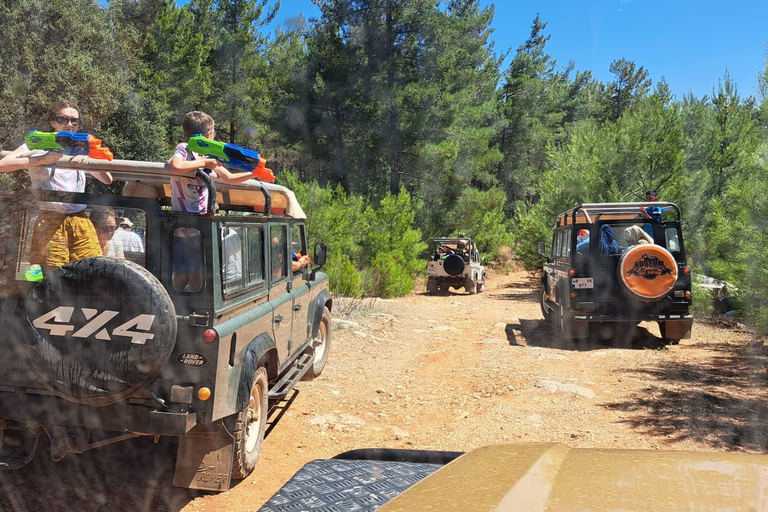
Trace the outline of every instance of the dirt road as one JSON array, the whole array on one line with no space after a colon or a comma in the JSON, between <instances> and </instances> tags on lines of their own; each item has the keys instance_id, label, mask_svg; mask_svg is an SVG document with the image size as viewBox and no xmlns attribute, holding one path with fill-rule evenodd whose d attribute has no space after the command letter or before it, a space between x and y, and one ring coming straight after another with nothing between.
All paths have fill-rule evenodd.
<instances>
[{"instance_id":1,"label":"dirt road","mask_svg":"<svg viewBox=\"0 0 768 512\"><path fill-rule=\"evenodd\" d=\"M0 510L91 510L254 511L304 463L355 448L386 447L465 451L484 444L506 441L557 441L573 447L605 447L766 452L768 445L764 425L768 404L765 350L750 334L696 322L692 339L671 347L662 346L656 325L643 324L634 332L623 332L610 345L585 342L563 343L542 319L538 306L538 283L523 272L489 276L486 292L473 297L462 292L444 296L425 296L422 290L406 298L357 304L353 314L343 319L336 311L331 358L320 380L300 384L289 405L274 411L256 471L226 494L205 494L172 487L174 440L162 440L156 447L150 439L134 440L51 463L43 446L32 464L12 475L0 473L0 482L6 497L0 498Z\"/></svg>"}]
</instances>

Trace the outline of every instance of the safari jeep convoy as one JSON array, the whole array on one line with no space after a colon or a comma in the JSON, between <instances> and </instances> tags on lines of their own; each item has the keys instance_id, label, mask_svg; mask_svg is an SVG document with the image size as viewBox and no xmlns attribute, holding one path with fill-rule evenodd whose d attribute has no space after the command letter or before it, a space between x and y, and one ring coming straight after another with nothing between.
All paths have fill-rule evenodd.
<instances>
[{"instance_id":1,"label":"safari jeep convoy","mask_svg":"<svg viewBox=\"0 0 768 512\"><path fill-rule=\"evenodd\" d=\"M264 435L269 406L283 399L298 381L318 377L326 364L331 344L330 314L332 307L326 275L317 271L325 260L325 244L315 245L314 264L293 270L291 253L308 254L305 216L291 191L281 186L253 181L216 190L207 180L220 209L214 216L170 212L170 183L162 164L113 161L97 164L71 164L75 167L108 170L127 184L123 196L32 191L0 199L0 321L2 330L0 368L0 469L15 469L31 461L41 434L49 437L53 460L137 436L179 436L174 485L198 489L223 490L253 471ZM102 257L82 259L42 274L30 264L31 240L40 208L46 203L86 205L86 215L105 206L145 230L145 252L124 253L126 258ZM191 255L202 255L201 264L196 270L184 260Z\"/></svg>"},{"instance_id":2,"label":"safari jeep convoy","mask_svg":"<svg viewBox=\"0 0 768 512\"><path fill-rule=\"evenodd\" d=\"M568 339L585 337L592 333L604 339L611 339L617 331L644 321L658 322L661 335L668 343L676 343L681 339L690 338L692 325L691 304L691 281L683 241L680 210L674 203L617 203L583 204L560 214L553 229L552 246L542 273L541 308L544 317L555 321L562 336ZM539 243L539 252L544 254L544 243Z\"/></svg>"}]
</instances>

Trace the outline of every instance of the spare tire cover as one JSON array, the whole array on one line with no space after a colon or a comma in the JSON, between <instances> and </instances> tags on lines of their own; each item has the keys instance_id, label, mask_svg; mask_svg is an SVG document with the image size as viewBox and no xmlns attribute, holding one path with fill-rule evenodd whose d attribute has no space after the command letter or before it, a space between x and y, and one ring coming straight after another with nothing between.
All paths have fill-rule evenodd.
<instances>
[{"instance_id":1,"label":"spare tire cover","mask_svg":"<svg viewBox=\"0 0 768 512\"><path fill-rule=\"evenodd\" d=\"M465 263L462 257L456 254L449 254L445 259L443 263L443 267L446 272L447 273L452 276L457 276L462 274L464 270Z\"/></svg>"},{"instance_id":2,"label":"spare tire cover","mask_svg":"<svg viewBox=\"0 0 768 512\"><path fill-rule=\"evenodd\" d=\"M43 385L64 399L93 406L106 406L126 398L147 385L160 371L168 359L174 347L177 329L175 308L168 293L159 281L143 267L127 260L103 257L96 257L75 261L55 270L34 288L25 303L28 328L23 336L28 360Z\"/></svg>"},{"instance_id":3,"label":"spare tire cover","mask_svg":"<svg viewBox=\"0 0 768 512\"><path fill-rule=\"evenodd\" d=\"M647 301L657 299L667 294L673 289L678 277L678 270L677 263L671 253L661 246L653 244L639 244L629 248L622 256L620 260L618 270L621 283L630 296Z\"/></svg>"}]
</instances>

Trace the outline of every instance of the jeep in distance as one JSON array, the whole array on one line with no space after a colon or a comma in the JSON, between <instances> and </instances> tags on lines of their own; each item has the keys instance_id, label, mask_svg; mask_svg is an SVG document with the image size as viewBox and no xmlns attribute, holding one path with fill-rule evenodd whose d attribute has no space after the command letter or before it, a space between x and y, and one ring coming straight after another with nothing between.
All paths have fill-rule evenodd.
<instances>
[{"instance_id":1,"label":"jeep in distance","mask_svg":"<svg viewBox=\"0 0 768 512\"><path fill-rule=\"evenodd\" d=\"M671 344L690 337L692 328L690 271L687 266L679 208L673 203L654 202L650 203L610 203L582 204L559 215L553 229L551 252L545 255L545 243L539 243L539 253L549 257L543 267L541 295L541 310L545 319L555 319L562 337L568 339L588 336L591 328L600 338L609 339L624 325L634 326L643 321L657 321L663 338Z\"/></svg>"},{"instance_id":2,"label":"jeep in distance","mask_svg":"<svg viewBox=\"0 0 768 512\"><path fill-rule=\"evenodd\" d=\"M469 238L460 236L456 238L434 238L429 241L434 247L432 255L428 265L427 294L434 294L440 292L448 292L450 288L464 288L467 293L476 294L485 290L485 270L480 259L475 243Z\"/></svg>"},{"instance_id":3,"label":"jeep in distance","mask_svg":"<svg viewBox=\"0 0 768 512\"><path fill-rule=\"evenodd\" d=\"M331 339L330 313L332 308L327 275L317 270L325 262L325 244L315 244L314 267L293 268L292 253L307 254L306 217L291 191L281 186L252 181L234 186L207 184L220 209L216 214L202 215L171 212L168 172L161 163L116 161L71 165L89 170L107 170L126 184L123 195L73 194L33 190L0 200L0 274L2 281L0 320L5 335L0 344L5 355L0 362L0 468L17 469L32 460L41 433L50 438L53 460L137 436L179 436L174 485L196 489L227 490L233 480L246 477L256 465L270 407L285 398L297 382L320 376L329 355ZM145 252L125 252L125 258L101 257L80 259L36 277L30 265L31 240L40 210L45 203L85 204L84 216L106 207L145 231ZM200 269L181 268L192 254L200 257Z\"/></svg>"}]
</instances>

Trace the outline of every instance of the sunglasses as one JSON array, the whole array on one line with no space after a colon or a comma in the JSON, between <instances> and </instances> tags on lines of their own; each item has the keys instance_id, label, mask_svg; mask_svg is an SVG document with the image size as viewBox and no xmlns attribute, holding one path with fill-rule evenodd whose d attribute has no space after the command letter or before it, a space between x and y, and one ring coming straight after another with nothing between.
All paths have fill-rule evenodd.
<instances>
[{"instance_id":1,"label":"sunglasses","mask_svg":"<svg viewBox=\"0 0 768 512\"><path fill-rule=\"evenodd\" d=\"M105 227L99 228L99 232L100 231L105 233L114 232L119 228L116 226L107 226L109 227Z\"/></svg>"},{"instance_id":2,"label":"sunglasses","mask_svg":"<svg viewBox=\"0 0 768 512\"><path fill-rule=\"evenodd\" d=\"M70 123L74 126L76 126L80 124L81 119L79 118L71 118L63 116L57 116L53 119L59 124L65 125L69 123Z\"/></svg>"}]
</instances>

